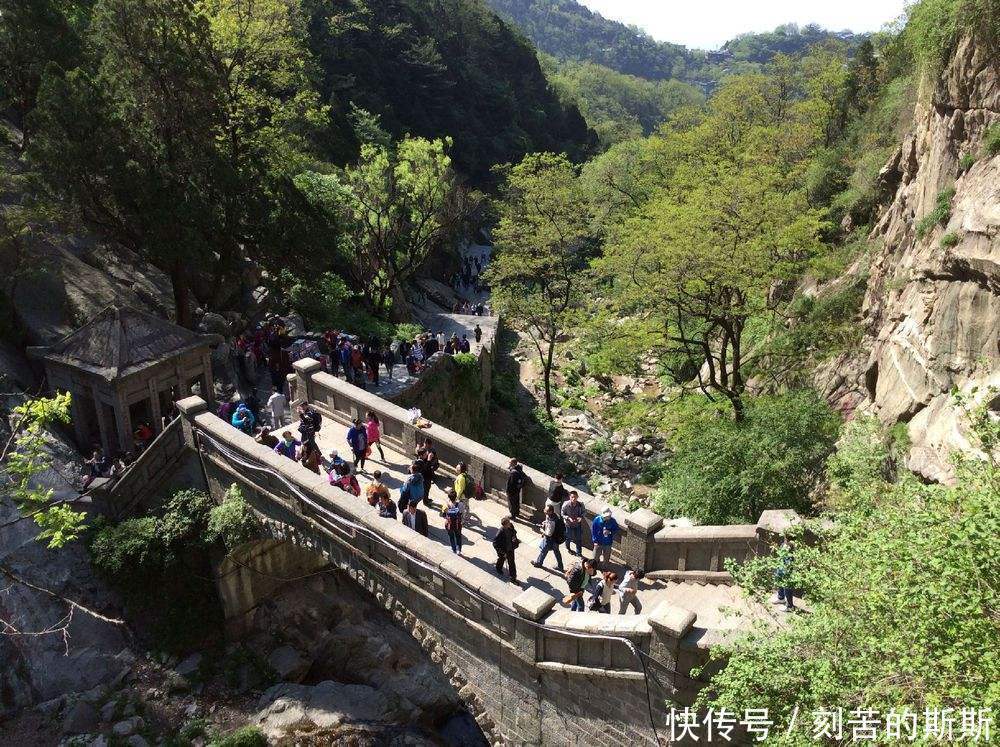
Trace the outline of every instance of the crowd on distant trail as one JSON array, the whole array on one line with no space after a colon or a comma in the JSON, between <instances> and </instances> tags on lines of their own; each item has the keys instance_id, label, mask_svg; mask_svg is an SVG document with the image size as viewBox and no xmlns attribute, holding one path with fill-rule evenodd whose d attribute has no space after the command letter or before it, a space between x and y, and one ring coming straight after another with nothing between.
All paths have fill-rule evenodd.
<instances>
[{"instance_id":1,"label":"crowd on distant trail","mask_svg":"<svg viewBox=\"0 0 1000 747\"><path fill-rule=\"evenodd\" d=\"M383 518L397 520L424 536L429 536L428 509L440 512L452 551L462 556L464 527L470 519L470 501L485 497L482 484L472 481L466 463L457 463L453 480L438 475L441 466L433 439L425 438L416 446L408 474L395 497L383 481L384 473L377 469L366 471L367 462L387 463L381 440L381 422L374 411L354 421L346 434L346 449L343 456L336 449L324 455L315 440L323 425L322 413L304 402L296 407L297 432L287 428L278 433L266 425L254 428L254 417L245 403L237 406L231 418L232 426L254 435L257 442L319 474L325 475L331 485L361 498L362 490L357 474L369 475L371 482L364 488L364 498ZM541 569L550 553L554 556L557 571L564 576L569 589L563 601L574 611L588 610L610 613L614 598L618 599L618 612L623 615L630 607L637 615L643 608L637 596L643 573L626 567L620 577L611 563L612 546L621 529L608 507L589 522L577 492L564 486L562 474L557 474L546 500L541 521L535 525L541 534L539 555L531 564ZM514 554L520 543L515 522L522 521L521 497L530 480L518 461L511 458L505 488L509 514L503 518L492 542L497 555L495 573L520 586ZM286 401L277 391L267 405L272 427L282 427ZM447 483L443 505L435 505L431 498L431 488ZM588 533L593 547L592 557L585 557L584 534ZM561 549L580 560L565 568Z\"/></svg>"},{"instance_id":2,"label":"crowd on distant trail","mask_svg":"<svg viewBox=\"0 0 1000 747\"><path fill-rule=\"evenodd\" d=\"M481 302L471 302L462 298L466 296L477 297L489 294L490 288L488 284L482 280L482 274L488 263L487 258L465 256L462 261L460 268L453 274L450 280L450 285L459 297L455 304L454 313L481 315L490 315L489 306Z\"/></svg>"},{"instance_id":3,"label":"crowd on distant trail","mask_svg":"<svg viewBox=\"0 0 1000 747\"><path fill-rule=\"evenodd\" d=\"M238 427L248 432L266 423L273 427L280 426L280 417L275 417L275 394L283 398L288 374L292 373L294 361L310 356L319 361L327 373L344 378L347 382L362 388L378 389L383 383L383 373L391 381L398 365L405 366L408 376L417 377L426 369L432 356L439 352L449 355L472 352L472 343L469 333L446 335L442 332L425 331L410 339L380 340L370 337L366 339L345 331L329 329L321 334L292 335L282 317L271 316L237 337L232 345L236 356L236 391L222 401L218 414L231 422L239 409ZM268 371L271 385L268 403L264 408L259 392L262 368ZM484 333L478 323L471 333L475 343L480 343Z\"/></svg>"}]
</instances>

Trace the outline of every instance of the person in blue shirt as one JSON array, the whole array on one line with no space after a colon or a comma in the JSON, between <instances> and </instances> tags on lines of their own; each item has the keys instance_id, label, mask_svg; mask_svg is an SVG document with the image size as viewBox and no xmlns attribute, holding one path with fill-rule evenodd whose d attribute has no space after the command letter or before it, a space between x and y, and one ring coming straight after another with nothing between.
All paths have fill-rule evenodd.
<instances>
[{"instance_id":1,"label":"person in blue shirt","mask_svg":"<svg viewBox=\"0 0 1000 747\"><path fill-rule=\"evenodd\" d=\"M298 449L301 444L298 440L294 439L290 431L284 431L282 434L282 440L273 448L274 452L284 456L293 460L297 460L297 455Z\"/></svg>"},{"instance_id":2,"label":"person in blue shirt","mask_svg":"<svg viewBox=\"0 0 1000 747\"><path fill-rule=\"evenodd\" d=\"M596 517L592 523L592 536L595 564L606 565L610 563L612 548L615 536L620 530L620 526L612 515L611 509L606 507L600 515Z\"/></svg>"},{"instance_id":3,"label":"person in blue shirt","mask_svg":"<svg viewBox=\"0 0 1000 747\"><path fill-rule=\"evenodd\" d=\"M348 430L346 438L354 456L353 463L354 467L363 471L368 447L367 431L365 426L360 419L355 419L351 428Z\"/></svg>"},{"instance_id":4,"label":"person in blue shirt","mask_svg":"<svg viewBox=\"0 0 1000 747\"><path fill-rule=\"evenodd\" d=\"M410 475L400 489L400 497L397 504L401 513L406 511L410 501L416 500L418 502L422 501L424 497L424 481L423 477L419 472L419 466L415 462L410 465Z\"/></svg>"},{"instance_id":5,"label":"person in blue shirt","mask_svg":"<svg viewBox=\"0 0 1000 747\"><path fill-rule=\"evenodd\" d=\"M248 435L253 435L255 419L252 413L246 404L241 403L233 414L231 420L231 424Z\"/></svg>"}]
</instances>

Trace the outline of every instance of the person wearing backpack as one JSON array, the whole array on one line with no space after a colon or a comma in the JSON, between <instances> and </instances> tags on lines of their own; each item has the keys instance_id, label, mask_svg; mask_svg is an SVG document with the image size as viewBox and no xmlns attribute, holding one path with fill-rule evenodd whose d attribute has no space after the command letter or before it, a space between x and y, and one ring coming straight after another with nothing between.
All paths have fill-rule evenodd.
<instances>
[{"instance_id":1,"label":"person wearing backpack","mask_svg":"<svg viewBox=\"0 0 1000 747\"><path fill-rule=\"evenodd\" d=\"M398 503L400 513L405 512L411 500L417 500L418 502L424 498L424 494L423 490L424 486L423 477L419 473L419 465L415 462L410 465L410 475L401 488Z\"/></svg>"},{"instance_id":2,"label":"person wearing backpack","mask_svg":"<svg viewBox=\"0 0 1000 747\"><path fill-rule=\"evenodd\" d=\"M448 535L451 548L453 553L461 555L463 541L462 534L463 516L464 510L462 504L454 490L449 488L447 492L448 496L448 504L440 514L445 520L445 529Z\"/></svg>"},{"instance_id":3,"label":"person wearing backpack","mask_svg":"<svg viewBox=\"0 0 1000 747\"><path fill-rule=\"evenodd\" d=\"M453 488L458 498L467 504L473 498L475 491L475 487L468 473L467 463L459 462L456 468L457 474L453 484Z\"/></svg>"},{"instance_id":4,"label":"person wearing backpack","mask_svg":"<svg viewBox=\"0 0 1000 747\"><path fill-rule=\"evenodd\" d=\"M557 568L560 573L564 572L563 564L559 545L565 540L565 525L561 517L557 515L551 506L546 506L544 518L540 528L543 536L541 548L538 557L532 564L536 568L541 568L545 558L550 551L554 553L557 564Z\"/></svg>"},{"instance_id":5,"label":"person wearing backpack","mask_svg":"<svg viewBox=\"0 0 1000 747\"><path fill-rule=\"evenodd\" d=\"M583 598L595 573L593 561L585 558L582 562L574 564L565 575L568 585L569 592L562 602L571 604L570 611L585 611L585 604Z\"/></svg>"},{"instance_id":6,"label":"person wearing backpack","mask_svg":"<svg viewBox=\"0 0 1000 747\"><path fill-rule=\"evenodd\" d=\"M299 424L298 428L300 435L300 439L303 443L315 441L315 436L319 432L321 427L322 417L318 411L305 403L301 403L297 409L297 413L299 420Z\"/></svg>"},{"instance_id":7,"label":"person wearing backpack","mask_svg":"<svg viewBox=\"0 0 1000 747\"><path fill-rule=\"evenodd\" d=\"M515 519L519 518L520 510L521 496L523 488L527 481L527 478L523 471L522 467L516 459L510 459L509 470L506 485L506 493L510 515Z\"/></svg>"}]
</instances>

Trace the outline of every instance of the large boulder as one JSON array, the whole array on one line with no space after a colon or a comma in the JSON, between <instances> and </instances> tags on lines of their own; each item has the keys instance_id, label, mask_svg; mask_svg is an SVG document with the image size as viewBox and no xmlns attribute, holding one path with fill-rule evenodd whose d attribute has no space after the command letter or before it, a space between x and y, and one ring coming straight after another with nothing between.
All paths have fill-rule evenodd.
<instances>
[{"instance_id":1,"label":"large boulder","mask_svg":"<svg viewBox=\"0 0 1000 747\"><path fill-rule=\"evenodd\" d=\"M388 723L408 721L410 713L401 708L397 699L369 686L326 681L313 686L284 683L271 687L262 695L258 704L259 711L254 721L270 739L277 740L299 733L339 726L347 722Z\"/></svg>"}]
</instances>

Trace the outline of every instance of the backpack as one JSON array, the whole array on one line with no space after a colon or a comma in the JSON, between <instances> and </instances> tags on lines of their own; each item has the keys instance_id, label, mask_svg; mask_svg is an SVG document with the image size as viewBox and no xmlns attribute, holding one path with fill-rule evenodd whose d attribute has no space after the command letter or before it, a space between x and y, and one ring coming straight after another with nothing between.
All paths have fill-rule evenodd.
<instances>
[{"instance_id":1,"label":"backpack","mask_svg":"<svg viewBox=\"0 0 1000 747\"><path fill-rule=\"evenodd\" d=\"M462 511L460 507L455 507L453 508L449 508L445 513L445 529L448 531L461 531L462 527Z\"/></svg>"}]
</instances>

